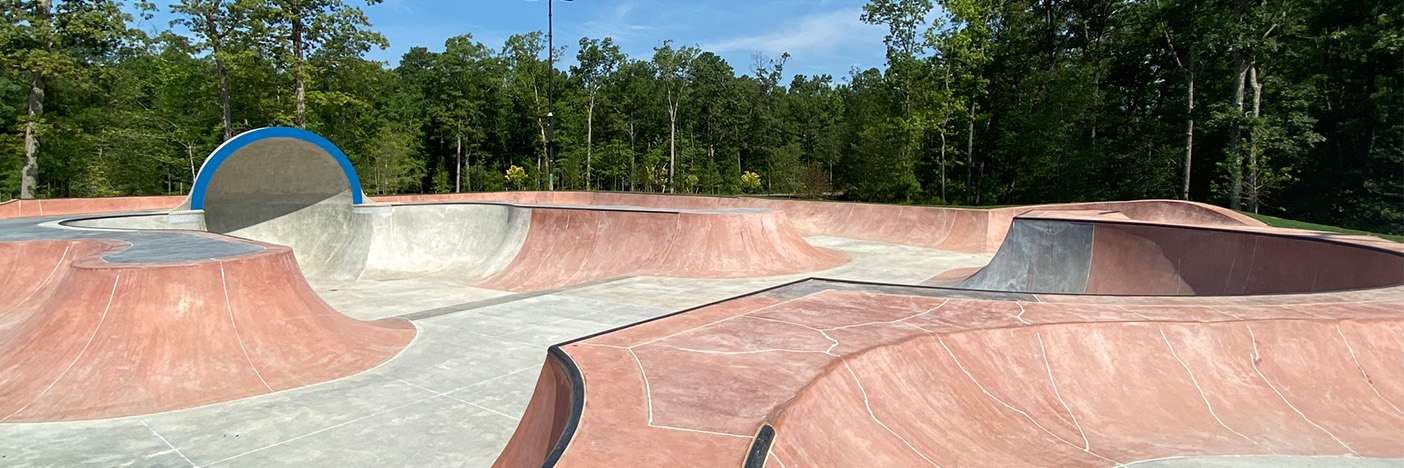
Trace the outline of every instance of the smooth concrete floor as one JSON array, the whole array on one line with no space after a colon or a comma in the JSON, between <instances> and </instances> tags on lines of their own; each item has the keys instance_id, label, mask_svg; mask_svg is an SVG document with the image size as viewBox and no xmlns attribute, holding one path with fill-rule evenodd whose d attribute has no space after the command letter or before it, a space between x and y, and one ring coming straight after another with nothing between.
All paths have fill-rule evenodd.
<instances>
[{"instance_id":1,"label":"smooth concrete floor","mask_svg":"<svg viewBox=\"0 0 1404 468\"><path fill-rule=\"evenodd\" d=\"M949 269L984 265L991 255L959 253L830 237L809 238L810 243L850 254L852 262L834 269L802 275L736 279L629 277L516 296L437 279L313 283L318 293L341 312L360 319L412 316L420 334L404 352L375 369L331 382L212 405L138 417L66 423L0 424L0 466L275 466L330 467L415 466L488 467L513 433L528 402L549 345L808 276L913 284Z\"/></svg>"}]
</instances>

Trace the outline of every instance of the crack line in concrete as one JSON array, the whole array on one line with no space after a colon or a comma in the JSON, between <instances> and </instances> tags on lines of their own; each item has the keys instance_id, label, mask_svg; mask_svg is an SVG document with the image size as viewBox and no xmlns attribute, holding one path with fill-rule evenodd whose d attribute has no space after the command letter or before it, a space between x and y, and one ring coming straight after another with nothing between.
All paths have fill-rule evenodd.
<instances>
[{"instance_id":1,"label":"crack line in concrete","mask_svg":"<svg viewBox=\"0 0 1404 468\"><path fill-rule=\"evenodd\" d=\"M1042 425L1029 414L1006 402L996 396L983 386L963 365L944 341L941 337L938 336L938 341L948 353L961 371L985 394L1005 407L1020 414L1030 422L1041 430L1063 443L1069 446L1094 456L1113 463L1121 463L1097 454L1084 447L1079 447L1069 441L1054 433Z\"/></svg>"},{"instance_id":2,"label":"crack line in concrete","mask_svg":"<svg viewBox=\"0 0 1404 468\"><path fill-rule=\"evenodd\" d=\"M1359 361L1351 346L1340 327L1338 322L1335 327L1357 368L1361 371L1362 377L1378 397L1392 408L1399 414L1404 415L1404 412L1391 401L1384 397L1374 385L1372 380Z\"/></svg>"},{"instance_id":3,"label":"crack line in concrete","mask_svg":"<svg viewBox=\"0 0 1404 468\"><path fill-rule=\"evenodd\" d=\"M870 404L868 395L861 382L849 365L846 359L840 358L844 366L857 385L863 398L864 404L872 419L894 436L900 440L911 450L933 466L940 468L940 465L933 461L919 450L902 436L885 424L881 419L877 417Z\"/></svg>"},{"instance_id":4,"label":"crack line in concrete","mask_svg":"<svg viewBox=\"0 0 1404 468\"><path fill-rule=\"evenodd\" d=\"M1262 448L1266 448L1249 437L1227 425L1216 413L1202 386L1198 383L1196 377L1186 362L1179 357L1175 349L1162 328L1159 331L1172 356L1185 370L1199 393L1207 408L1210 414L1221 426L1248 441ZM1277 454L1274 450L1267 448L1270 453Z\"/></svg>"},{"instance_id":5,"label":"crack line in concrete","mask_svg":"<svg viewBox=\"0 0 1404 468\"><path fill-rule=\"evenodd\" d=\"M1249 332L1253 350L1250 361L1255 371L1260 377L1279 397L1290 408L1300 416L1307 422L1329 436L1343 447L1350 451L1354 455L1358 456L1357 452L1338 438L1332 433L1309 418L1286 398L1259 368L1258 363L1261 359L1261 355L1256 343L1256 338L1251 325L1245 325Z\"/></svg>"},{"instance_id":6,"label":"crack line in concrete","mask_svg":"<svg viewBox=\"0 0 1404 468\"><path fill-rule=\"evenodd\" d=\"M1090 442L1087 438L1075 415L1062 397L1059 391L1051 369L1051 364L1047 356L1045 347L1040 333L1035 332L1038 340L1041 352L1053 390L1060 403L1068 413L1083 439L1085 444L1084 450L1090 452Z\"/></svg>"},{"instance_id":7,"label":"crack line in concrete","mask_svg":"<svg viewBox=\"0 0 1404 468\"><path fill-rule=\"evenodd\" d=\"M1026 311L1021 301L1014 301L1017 306L1019 307L1020 313L1016 315L1015 319L1020 322L1026 325L1033 325L1022 317Z\"/></svg>"}]
</instances>

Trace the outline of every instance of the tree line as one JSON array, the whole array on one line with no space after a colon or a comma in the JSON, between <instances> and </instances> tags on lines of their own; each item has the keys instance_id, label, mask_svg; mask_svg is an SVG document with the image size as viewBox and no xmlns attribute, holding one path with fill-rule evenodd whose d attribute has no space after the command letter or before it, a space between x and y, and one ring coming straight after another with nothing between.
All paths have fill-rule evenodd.
<instances>
[{"instance_id":1,"label":"tree line","mask_svg":"<svg viewBox=\"0 0 1404 468\"><path fill-rule=\"evenodd\" d=\"M181 194L186 191L205 154L243 130L274 125L305 127L332 140L353 160L368 194L506 190L608 190L714 194L767 193L894 203L985 205L1175 197L1377 232L1404 232L1404 1L1371 0L870 0L860 20L885 27L886 64L840 76L786 74L787 53L737 65L695 46L660 40L650 56L627 56L612 38L582 38L552 51L557 68L548 67L546 38L540 31L513 35L500 44L484 44L467 32L447 39L440 53L413 47L393 66L364 58L370 50L388 46L360 8L368 4L333 0L183 0L167 5L109 0L0 0L5 18L0 30L0 198ZM157 32L143 31L158 7L177 18ZM547 88L555 89L555 113L548 116Z\"/></svg>"}]
</instances>

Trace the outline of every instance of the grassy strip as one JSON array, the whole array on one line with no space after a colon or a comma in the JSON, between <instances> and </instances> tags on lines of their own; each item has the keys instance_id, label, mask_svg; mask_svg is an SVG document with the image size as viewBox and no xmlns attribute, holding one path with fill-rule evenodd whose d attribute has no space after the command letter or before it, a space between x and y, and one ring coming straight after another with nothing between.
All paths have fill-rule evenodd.
<instances>
[{"instance_id":1,"label":"grassy strip","mask_svg":"<svg viewBox=\"0 0 1404 468\"><path fill-rule=\"evenodd\" d=\"M1321 231L1357 235L1362 235L1373 236L1397 242L1404 243L1404 236L1398 235L1383 234L1349 229L1280 218L1247 212L1242 212L1242 214L1249 216L1273 227Z\"/></svg>"}]
</instances>

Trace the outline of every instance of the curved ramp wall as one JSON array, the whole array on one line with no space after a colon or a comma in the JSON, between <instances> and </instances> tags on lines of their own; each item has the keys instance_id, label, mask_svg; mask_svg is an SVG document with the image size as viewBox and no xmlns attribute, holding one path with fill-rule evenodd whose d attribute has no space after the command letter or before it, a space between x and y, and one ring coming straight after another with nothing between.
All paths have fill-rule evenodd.
<instances>
[{"instance_id":1,"label":"curved ramp wall","mask_svg":"<svg viewBox=\"0 0 1404 468\"><path fill-rule=\"evenodd\" d=\"M913 466L975 463L985 466L1115 466L1159 458L1213 455L1404 457L1398 430L1404 427L1404 415L1389 399L1404 396L1404 370L1398 355L1404 330L1400 321L1284 321L1250 323L1186 324L1117 323L1042 326L922 337L848 357L828 370L788 403L776 421L772 457L787 466Z\"/></svg>"},{"instance_id":2,"label":"curved ramp wall","mask_svg":"<svg viewBox=\"0 0 1404 468\"><path fill-rule=\"evenodd\" d=\"M1014 219L1009 235L989 265L958 285L970 289L1041 293L1180 296L1251 295L1326 292L1404 285L1404 254L1394 250L1374 248L1354 237L1321 233L1163 225L1139 222L1063 218L1047 212ZM1339 237L1352 238L1358 242L1341 242Z\"/></svg>"},{"instance_id":3,"label":"curved ramp wall","mask_svg":"<svg viewBox=\"0 0 1404 468\"><path fill-rule=\"evenodd\" d=\"M26 265L44 265L41 273L10 276L0 305L0 422L37 422L110 418L179 409L308 385L361 372L396 356L416 335L413 326L400 318L366 323L344 316L327 305L306 285L289 248L269 245L257 253L211 260L170 263L106 263L97 255L122 248L121 243L99 240L0 242L0 259L22 254Z\"/></svg>"},{"instance_id":4,"label":"curved ramp wall","mask_svg":"<svg viewBox=\"0 0 1404 468\"><path fill-rule=\"evenodd\" d=\"M1028 212L1043 210L1094 210L1117 211L1132 219L1154 222L1225 226L1263 226L1261 222L1227 209L1199 203L1175 200L1149 200L1028 206L987 209L976 209L789 200L764 198L645 194L602 192L485 192L459 194L386 196L379 199L388 202L442 202L474 200L486 201L493 200L532 204L563 204L587 206L630 206L669 209L767 208L783 212L798 233L804 236L824 235L967 252L994 252L999 248L1015 217Z\"/></svg>"},{"instance_id":5,"label":"curved ramp wall","mask_svg":"<svg viewBox=\"0 0 1404 468\"><path fill-rule=\"evenodd\" d=\"M189 210L204 210L204 222L209 231L293 247L309 275L321 276L360 269L355 256L347 253L364 247L354 242L370 237L364 233L370 226L353 217L351 207L364 201L358 178L345 155L327 140L304 130L276 127L257 129L238 135L217 148L201 168L188 202Z\"/></svg>"}]
</instances>

